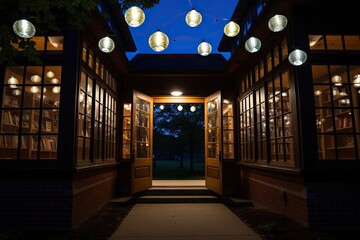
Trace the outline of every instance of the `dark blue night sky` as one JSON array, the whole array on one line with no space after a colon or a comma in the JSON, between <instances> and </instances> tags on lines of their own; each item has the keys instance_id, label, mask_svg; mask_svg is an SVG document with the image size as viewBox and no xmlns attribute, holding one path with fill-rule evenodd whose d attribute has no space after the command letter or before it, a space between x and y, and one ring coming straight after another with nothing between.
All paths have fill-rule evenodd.
<instances>
[{"instance_id":1,"label":"dark blue night sky","mask_svg":"<svg viewBox=\"0 0 360 240\"><path fill-rule=\"evenodd\" d=\"M134 39L138 51L134 53L128 53L128 57L131 58L136 54L141 53L152 53L157 54L157 52L153 51L148 44L148 39L151 34L159 30L165 33L169 38L169 47L159 54L197 54L197 46L204 40L208 42L212 45L212 53L220 53L216 50L223 35L223 29L225 25L230 19L239 0L226 0L222 1L218 0L160 0L160 3L149 9L144 10L145 14L145 21L140 27L129 27ZM196 27L189 27L185 21L185 16L194 7L202 16L202 21L200 25ZM222 53L226 59L230 56L226 53Z\"/></svg>"}]
</instances>

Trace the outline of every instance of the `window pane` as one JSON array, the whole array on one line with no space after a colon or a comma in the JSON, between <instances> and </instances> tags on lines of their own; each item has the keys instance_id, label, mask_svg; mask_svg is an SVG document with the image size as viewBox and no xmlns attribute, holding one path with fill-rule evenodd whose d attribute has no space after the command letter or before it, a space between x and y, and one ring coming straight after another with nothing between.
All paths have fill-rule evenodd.
<instances>
[{"instance_id":1,"label":"window pane","mask_svg":"<svg viewBox=\"0 0 360 240\"><path fill-rule=\"evenodd\" d=\"M358 35L345 35L344 37L345 45L345 49L348 50L360 50L360 36Z\"/></svg>"},{"instance_id":2,"label":"window pane","mask_svg":"<svg viewBox=\"0 0 360 240\"><path fill-rule=\"evenodd\" d=\"M63 49L63 43L64 37L62 36L49 36L47 39L47 51L62 51Z\"/></svg>"},{"instance_id":3,"label":"window pane","mask_svg":"<svg viewBox=\"0 0 360 240\"><path fill-rule=\"evenodd\" d=\"M309 42L310 50L325 50L325 48L324 39L322 35L309 35Z\"/></svg>"},{"instance_id":4,"label":"window pane","mask_svg":"<svg viewBox=\"0 0 360 240\"><path fill-rule=\"evenodd\" d=\"M342 39L341 35L326 35L326 39L327 47L328 50L343 50Z\"/></svg>"}]
</instances>

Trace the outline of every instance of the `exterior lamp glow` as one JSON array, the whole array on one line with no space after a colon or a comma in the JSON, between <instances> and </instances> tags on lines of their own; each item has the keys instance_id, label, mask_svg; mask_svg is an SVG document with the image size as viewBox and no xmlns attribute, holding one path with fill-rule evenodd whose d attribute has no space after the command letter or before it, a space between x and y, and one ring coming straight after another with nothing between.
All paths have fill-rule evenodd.
<instances>
[{"instance_id":1,"label":"exterior lamp glow","mask_svg":"<svg viewBox=\"0 0 360 240\"><path fill-rule=\"evenodd\" d=\"M182 111L183 110L183 106L181 105L180 105L177 107L178 111Z\"/></svg>"},{"instance_id":2,"label":"exterior lamp glow","mask_svg":"<svg viewBox=\"0 0 360 240\"><path fill-rule=\"evenodd\" d=\"M154 51L159 52L163 51L164 50L168 47L169 43L169 39L167 35L159 30L158 31L154 33L150 36L148 41L149 45Z\"/></svg>"},{"instance_id":3,"label":"exterior lamp glow","mask_svg":"<svg viewBox=\"0 0 360 240\"><path fill-rule=\"evenodd\" d=\"M190 109L191 112L195 112L196 111L196 107L195 106L191 106Z\"/></svg>"},{"instance_id":4,"label":"exterior lamp glow","mask_svg":"<svg viewBox=\"0 0 360 240\"><path fill-rule=\"evenodd\" d=\"M212 50L212 46L208 43L204 41L198 45L198 53L202 56L208 56L211 52Z\"/></svg>"},{"instance_id":5,"label":"exterior lamp glow","mask_svg":"<svg viewBox=\"0 0 360 240\"><path fill-rule=\"evenodd\" d=\"M252 37L250 37L245 43L245 48L248 52L253 53L254 53L260 50L261 46L261 42L258 38Z\"/></svg>"},{"instance_id":6,"label":"exterior lamp glow","mask_svg":"<svg viewBox=\"0 0 360 240\"><path fill-rule=\"evenodd\" d=\"M355 75L353 82L355 88L360 88L360 74L356 74L358 75Z\"/></svg>"},{"instance_id":7,"label":"exterior lamp glow","mask_svg":"<svg viewBox=\"0 0 360 240\"><path fill-rule=\"evenodd\" d=\"M335 86L342 86L342 80L341 76L338 75L334 75L332 78L332 84L333 82Z\"/></svg>"},{"instance_id":8,"label":"exterior lamp glow","mask_svg":"<svg viewBox=\"0 0 360 240\"><path fill-rule=\"evenodd\" d=\"M198 12L193 8L190 12L188 12L185 18L186 23L191 27L197 27L202 21L202 17L200 13Z\"/></svg>"},{"instance_id":9,"label":"exterior lamp glow","mask_svg":"<svg viewBox=\"0 0 360 240\"><path fill-rule=\"evenodd\" d=\"M35 26L29 21L25 19L21 19L14 22L13 26L13 30L17 36L24 38L31 38L35 35L36 31Z\"/></svg>"},{"instance_id":10,"label":"exterior lamp glow","mask_svg":"<svg viewBox=\"0 0 360 240\"><path fill-rule=\"evenodd\" d=\"M181 96L182 94L182 92L180 91L172 91L171 94L173 96Z\"/></svg>"},{"instance_id":11,"label":"exterior lamp glow","mask_svg":"<svg viewBox=\"0 0 360 240\"><path fill-rule=\"evenodd\" d=\"M224 30L225 35L229 37L235 37L240 31L240 26L236 23L233 21L231 21L225 25Z\"/></svg>"},{"instance_id":12,"label":"exterior lamp glow","mask_svg":"<svg viewBox=\"0 0 360 240\"><path fill-rule=\"evenodd\" d=\"M307 54L303 51L299 49L295 49L289 54L288 59L291 64L295 66L299 66L306 62L307 58Z\"/></svg>"},{"instance_id":13,"label":"exterior lamp glow","mask_svg":"<svg viewBox=\"0 0 360 240\"><path fill-rule=\"evenodd\" d=\"M145 14L142 9L136 6L132 6L134 7L130 7L125 13L125 20L129 26L133 27L137 27L141 25L145 20Z\"/></svg>"},{"instance_id":14,"label":"exterior lamp glow","mask_svg":"<svg viewBox=\"0 0 360 240\"><path fill-rule=\"evenodd\" d=\"M159 106L160 110L164 110L164 105L161 105Z\"/></svg>"},{"instance_id":15,"label":"exterior lamp glow","mask_svg":"<svg viewBox=\"0 0 360 240\"><path fill-rule=\"evenodd\" d=\"M105 53L109 53L113 51L115 47L115 44L113 40L109 37L104 37L100 39L98 43L98 46L101 51Z\"/></svg>"},{"instance_id":16,"label":"exterior lamp glow","mask_svg":"<svg viewBox=\"0 0 360 240\"><path fill-rule=\"evenodd\" d=\"M283 30L286 27L287 23L288 22L286 17L282 15L274 15L268 22L268 26L271 31L275 32L279 32Z\"/></svg>"}]
</instances>

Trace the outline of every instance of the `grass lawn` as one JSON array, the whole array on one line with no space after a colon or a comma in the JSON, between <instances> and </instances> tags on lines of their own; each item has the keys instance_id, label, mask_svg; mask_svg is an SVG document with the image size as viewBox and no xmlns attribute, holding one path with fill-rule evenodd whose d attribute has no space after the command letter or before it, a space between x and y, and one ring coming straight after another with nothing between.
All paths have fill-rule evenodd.
<instances>
[{"instance_id":1,"label":"grass lawn","mask_svg":"<svg viewBox=\"0 0 360 240\"><path fill-rule=\"evenodd\" d=\"M199 161L194 161L194 170L192 173L190 170L190 161L188 160L184 160L184 167L180 169L180 163L179 161L169 160L160 160L153 164L153 179L156 180L200 180L204 179L205 170L204 161L198 162Z\"/></svg>"}]
</instances>

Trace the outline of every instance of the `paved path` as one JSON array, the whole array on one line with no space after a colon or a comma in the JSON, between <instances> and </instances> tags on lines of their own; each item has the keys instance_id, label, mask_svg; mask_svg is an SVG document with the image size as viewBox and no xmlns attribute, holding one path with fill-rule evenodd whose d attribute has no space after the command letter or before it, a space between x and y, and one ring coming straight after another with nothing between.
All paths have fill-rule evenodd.
<instances>
[{"instance_id":1,"label":"paved path","mask_svg":"<svg viewBox=\"0 0 360 240\"><path fill-rule=\"evenodd\" d=\"M251 229L224 205L220 203L180 203L152 204L147 203L143 204L136 204L129 213L109 240L260 240L263 239Z\"/></svg>"}]
</instances>

